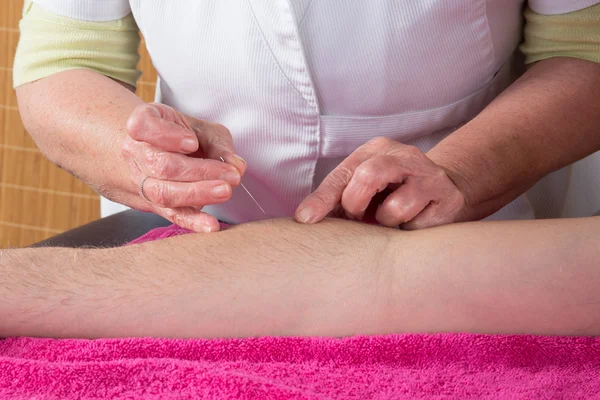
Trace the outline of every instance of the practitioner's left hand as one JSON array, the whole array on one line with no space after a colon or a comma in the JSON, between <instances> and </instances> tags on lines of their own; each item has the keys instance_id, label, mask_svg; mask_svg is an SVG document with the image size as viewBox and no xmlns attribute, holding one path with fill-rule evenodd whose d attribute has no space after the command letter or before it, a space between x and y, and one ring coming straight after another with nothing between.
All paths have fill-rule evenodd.
<instances>
[{"instance_id":1,"label":"practitioner's left hand","mask_svg":"<svg viewBox=\"0 0 600 400\"><path fill-rule=\"evenodd\" d=\"M374 216L376 221L385 226L394 227L399 226L403 229L421 229L460 221L466 207L465 197L441 167L432 161L418 148L400 143L386 138L376 138L358 148L327 176L318 188L301 203L296 212L296 220L305 223L317 223L341 205L350 219L362 220L374 197L386 189L391 192L379 203Z\"/></svg>"}]
</instances>

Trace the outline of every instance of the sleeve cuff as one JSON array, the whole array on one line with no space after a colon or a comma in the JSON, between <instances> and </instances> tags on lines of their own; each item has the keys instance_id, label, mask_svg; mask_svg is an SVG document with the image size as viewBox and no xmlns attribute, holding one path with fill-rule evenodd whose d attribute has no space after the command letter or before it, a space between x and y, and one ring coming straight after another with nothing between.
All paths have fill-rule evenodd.
<instances>
[{"instance_id":1,"label":"sleeve cuff","mask_svg":"<svg viewBox=\"0 0 600 400\"><path fill-rule=\"evenodd\" d=\"M13 88L63 71L79 68L86 68L134 86L141 73L136 69L139 59L138 48L141 41L137 27L131 13L122 19L108 22L89 22L72 19L54 14L34 4L28 7L19 25L21 34L15 56L13 72Z\"/></svg>"},{"instance_id":2,"label":"sleeve cuff","mask_svg":"<svg viewBox=\"0 0 600 400\"><path fill-rule=\"evenodd\" d=\"M528 0L528 6L537 13L547 15L552 15L563 14L581 10L585 8L600 4L600 0Z\"/></svg>"},{"instance_id":3,"label":"sleeve cuff","mask_svg":"<svg viewBox=\"0 0 600 400\"><path fill-rule=\"evenodd\" d=\"M591 7L562 15L545 15L537 13L528 7L524 14L526 21L524 29L524 41L520 48L525 55L527 64L555 57L566 57L583 59L595 62L600 62L600 29L598 29L598 21L600 21L600 3Z\"/></svg>"},{"instance_id":4,"label":"sleeve cuff","mask_svg":"<svg viewBox=\"0 0 600 400\"><path fill-rule=\"evenodd\" d=\"M131 11L128 0L32 0L37 4L46 10L61 16L78 20L99 22L106 21L112 21L120 19L128 15Z\"/></svg>"}]
</instances>

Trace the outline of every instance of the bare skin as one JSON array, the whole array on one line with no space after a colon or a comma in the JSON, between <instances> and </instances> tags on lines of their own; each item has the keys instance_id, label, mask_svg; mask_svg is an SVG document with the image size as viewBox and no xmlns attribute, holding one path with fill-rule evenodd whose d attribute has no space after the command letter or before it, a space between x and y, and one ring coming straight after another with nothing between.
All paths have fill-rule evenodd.
<instances>
[{"instance_id":1,"label":"bare skin","mask_svg":"<svg viewBox=\"0 0 600 400\"><path fill-rule=\"evenodd\" d=\"M167 337L245 337L269 335L317 335L338 336L411 332L456 332L600 335L600 245L600 217L582 219L454 224L420 231L407 232L340 220L328 220L316 225L302 225L289 220L274 220L245 224L214 234L193 234L139 245L110 249L17 249L0 252L0 336L81 337L87 338L144 336Z\"/></svg>"}]
</instances>

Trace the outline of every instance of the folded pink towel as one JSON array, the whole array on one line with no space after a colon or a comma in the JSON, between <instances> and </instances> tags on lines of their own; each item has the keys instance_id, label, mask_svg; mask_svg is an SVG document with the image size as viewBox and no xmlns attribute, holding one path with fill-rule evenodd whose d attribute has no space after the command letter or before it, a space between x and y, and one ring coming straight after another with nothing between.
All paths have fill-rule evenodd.
<instances>
[{"instance_id":1,"label":"folded pink towel","mask_svg":"<svg viewBox=\"0 0 600 400\"><path fill-rule=\"evenodd\" d=\"M128 244L138 244L151 241L192 233L192 231L186 229L175 225L171 225L165 227L157 228L134 240ZM229 225L221 224L221 230Z\"/></svg>"},{"instance_id":2,"label":"folded pink towel","mask_svg":"<svg viewBox=\"0 0 600 400\"><path fill-rule=\"evenodd\" d=\"M0 399L186 399L195 398L218 399L436 399L515 399L579 399L600 398L600 339L579 337L492 336L461 334L437 335L395 335L338 339L330 338L271 338L224 340L117 339L89 340L58 340L27 338L0 339ZM169 237L189 232L177 227L168 227L152 232L138 241Z\"/></svg>"}]
</instances>

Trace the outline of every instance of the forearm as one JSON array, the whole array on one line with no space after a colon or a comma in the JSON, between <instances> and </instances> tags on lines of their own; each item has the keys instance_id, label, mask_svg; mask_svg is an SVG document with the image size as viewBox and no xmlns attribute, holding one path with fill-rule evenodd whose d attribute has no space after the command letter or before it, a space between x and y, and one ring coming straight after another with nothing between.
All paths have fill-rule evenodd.
<instances>
[{"instance_id":1,"label":"forearm","mask_svg":"<svg viewBox=\"0 0 600 400\"><path fill-rule=\"evenodd\" d=\"M480 219L494 212L524 192L545 175L582 158L600 149L600 109L597 105L600 94L600 64L582 60L566 58L552 58L538 63L506 90L476 117L466 125L452 134L428 153L429 157L444 168L464 194L471 210L462 220Z\"/></svg>"},{"instance_id":2,"label":"forearm","mask_svg":"<svg viewBox=\"0 0 600 400\"><path fill-rule=\"evenodd\" d=\"M196 234L135 246L105 250L27 249L5 252L0 277L1 321L0 337L12 335L34 335L64 337L158 336L203 337L337 333L370 330L377 320L376 291L380 288L377 261L386 250L388 230L349 223L327 222L313 227L306 227L287 220L276 220L244 225L213 234ZM359 315L367 303L374 308L367 314Z\"/></svg>"},{"instance_id":3,"label":"forearm","mask_svg":"<svg viewBox=\"0 0 600 400\"><path fill-rule=\"evenodd\" d=\"M17 88L19 106L24 124L40 149L51 161L80 178L104 194L120 200L130 192L135 196L136 189L131 183L122 157L120 148L126 133L126 122L132 110L143 101L124 86L98 73L83 68L61 72Z\"/></svg>"},{"instance_id":4,"label":"forearm","mask_svg":"<svg viewBox=\"0 0 600 400\"><path fill-rule=\"evenodd\" d=\"M282 220L246 224L213 235L189 235L136 246L106 250L26 249L5 252L0 261L0 322L0 336L25 335L63 337L161 336L174 337L218 337L274 335L331 335L336 336L398 332L457 331L499 333L600 334L600 277L599 218L577 220L459 224L415 232L405 232L338 220L308 226Z\"/></svg>"},{"instance_id":5,"label":"forearm","mask_svg":"<svg viewBox=\"0 0 600 400\"><path fill-rule=\"evenodd\" d=\"M391 297L398 307L393 314L395 321L391 323L395 330L408 331L454 331L513 334L600 335L600 294L597 288L600 283L600 248L597 243L600 232L600 217L578 219L487 222L466 223L413 232L411 237L413 248L402 247L398 253L409 261L395 268L396 273L391 281L394 286Z\"/></svg>"}]
</instances>

